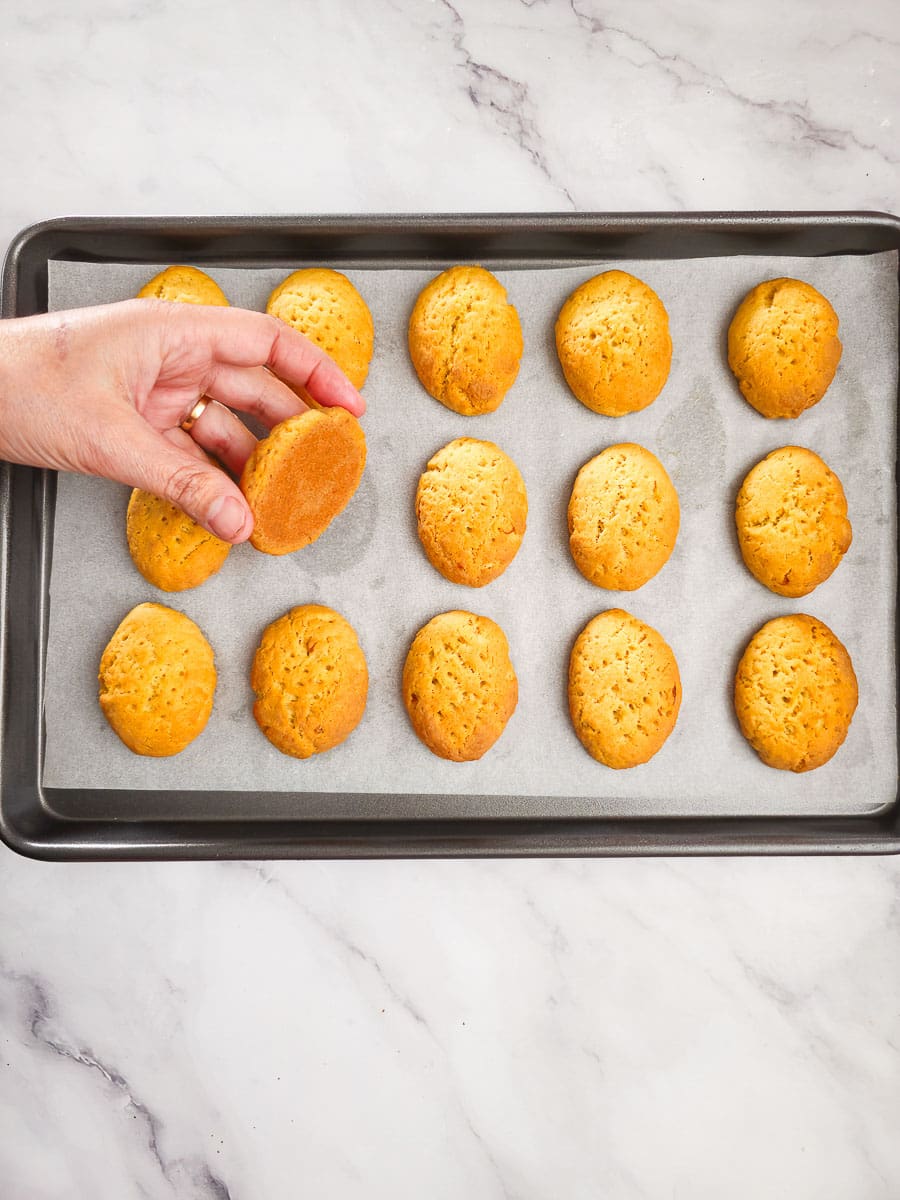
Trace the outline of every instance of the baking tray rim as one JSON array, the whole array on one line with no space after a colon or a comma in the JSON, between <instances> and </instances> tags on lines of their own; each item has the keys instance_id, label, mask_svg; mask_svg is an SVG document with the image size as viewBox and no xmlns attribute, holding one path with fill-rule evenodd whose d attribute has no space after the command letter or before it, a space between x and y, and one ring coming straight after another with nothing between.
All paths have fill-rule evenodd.
<instances>
[{"instance_id":1,"label":"baking tray rim","mask_svg":"<svg viewBox=\"0 0 900 1200\"><path fill-rule=\"evenodd\" d=\"M13 485L26 477L39 495L42 579L46 583L55 473L0 463L0 837L13 850L30 857L51 860L278 858L589 856L879 854L900 852L900 814L897 803L871 816L848 816L548 818L345 819L326 821L250 818L148 823L71 818L52 813L41 778L42 746L37 746L33 784L39 809L26 828L12 821L7 810L8 650ZM415 225L416 232L458 238L479 231L488 236L537 231L601 236L681 229L712 230L727 236L823 228L858 229L880 234L885 244L832 253L869 253L900 248L900 218L890 213L859 211L764 211L665 213L357 214L245 216L54 217L24 227L9 244L0 284L0 317L17 315L22 258L44 238L138 234L195 237L203 230L225 237L263 231L269 234L394 235ZM40 664L45 648L47 589L38 595ZM221 246L208 253L192 245L191 261L212 263L223 260ZM118 254L97 261L160 261L150 255ZM709 251L715 254L753 253L752 246ZM42 709L43 670L37 670L38 716ZM650 259L659 255L638 253L629 244L627 257ZM416 262L441 260L417 249ZM583 246L572 261L588 257ZM47 252L42 264L61 255ZM292 255L279 255L272 261L288 261ZM600 257L615 258L607 246ZM369 251L373 263L384 258Z\"/></svg>"}]
</instances>

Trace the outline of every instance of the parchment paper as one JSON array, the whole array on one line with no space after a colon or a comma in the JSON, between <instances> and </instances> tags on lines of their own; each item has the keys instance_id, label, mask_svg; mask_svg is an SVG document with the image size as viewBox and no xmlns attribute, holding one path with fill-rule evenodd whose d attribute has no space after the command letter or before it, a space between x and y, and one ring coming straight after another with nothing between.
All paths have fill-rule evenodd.
<instances>
[{"instance_id":1,"label":"parchment paper","mask_svg":"<svg viewBox=\"0 0 900 1200\"><path fill-rule=\"evenodd\" d=\"M511 815L790 814L871 812L895 800L897 774L895 690L897 255L823 258L740 257L500 270L496 271L522 318L525 348L519 379L496 414L461 418L427 396L414 375L406 348L406 321L417 293L435 270L347 270L373 312L377 344L365 395L369 461L360 491L319 542L289 557L271 558L245 546L233 551L220 574L195 591L168 596L149 586L131 565L123 530L129 489L94 479L63 475L59 480L53 554L46 701L45 784L62 788L213 789L249 794L221 801L226 815ZM765 768L740 735L731 704L732 675L748 639L765 620L780 614L806 611L826 621L849 649L858 675L861 702L845 745L826 767L798 776ZM356 732L336 750L304 762L282 756L260 733L252 717L249 665L263 627L294 604L328 603L346 616L358 632L372 675L367 710ZM203 735L180 755L166 761L135 757L114 736L97 706L96 670L103 647L126 611L148 599L183 610L201 626L215 650L219 676L214 712ZM594 613L622 606L661 631L676 652L685 693L677 729L651 763L622 773L603 768L585 753L570 727L566 699L567 661L574 638ZM413 735L399 695L402 665L414 632L436 612L461 607L490 616L506 630L520 685L519 707L497 745L477 764L450 764L435 758ZM742 564L733 525L734 497L747 470L772 449L791 442L815 449L837 473L846 487L854 545L830 580L800 602L779 598L756 582ZM661 397L645 411L614 420L592 414L569 394L555 356L552 323L571 288L611 264L637 274L658 292L669 311L674 349L672 372ZM418 476L434 451L457 435L494 440L518 462L529 491L528 528L521 550L503 577L479 591L446 582L427 562L416 537L413 502ZM578 467L610 443L641 442L660 457L680 494L682 521L675 553L658 576L634 594L602 591L583 580L567 552L566 505ZM743 401L726 365L725 332L738 301L753 284L781 274L806 279L829 297L839 314L844 353L835 381L821 403L796 421L765 421ZM161 267L52 262L49 295L54 309L128 298ZM210 269L233 303L258 310L287 270ZM140 815L194 815L165 801ZM336 793L289 803L273 792Z\"/></svg>"}]
</instances>

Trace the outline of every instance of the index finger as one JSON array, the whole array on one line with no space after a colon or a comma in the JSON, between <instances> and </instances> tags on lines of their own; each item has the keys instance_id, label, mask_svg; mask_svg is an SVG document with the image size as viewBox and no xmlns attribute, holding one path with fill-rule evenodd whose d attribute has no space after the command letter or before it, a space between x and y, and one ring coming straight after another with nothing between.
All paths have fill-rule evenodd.
<instances>
[{"instance_id":1,"label":"index finger","mask_svg":"<svg viewBox=\"0 0 900 1200\"><path fill-rule=\"evenodd\" d=\"M239 367L264 366L287 384L307 392L314 402L324 407L341 406L357 417L365 412L365 400L330 357L306 337L273 316L236 308L177 305L177 320L190 323L192 337L201 336L211 357L221 363Z\"/></svg>"}]
</instances>

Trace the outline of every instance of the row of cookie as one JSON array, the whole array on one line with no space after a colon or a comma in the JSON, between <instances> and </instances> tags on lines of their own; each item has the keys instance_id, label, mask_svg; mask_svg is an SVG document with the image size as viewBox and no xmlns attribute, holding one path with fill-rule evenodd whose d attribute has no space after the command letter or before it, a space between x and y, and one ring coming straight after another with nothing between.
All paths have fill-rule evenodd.
<instances>
[{"instance_id":1,"label":"row of cookie","mask_svg":"<svg viewBox=\"0 0 900 1200\"><path fill-rule=\"evenodd\" d=\"M772 452L748 472L737 497L735 519L743 560L754 577L775 593L792 598L806 595L831 575L850 546L852 535L842 483L818 455L803 447L785 446ZM525 482L514 461L492 442L460 437L444 446L429 460L418 482L415 505L419 538L430 562L448 581L478 588L501 576L516 555L525 534L528 506ZM625 442L607 448L587 462L577 474L568 505L569 546L578 569L589 582L608 590L636 590L656 575L669 560L680 528L679 495L661 462L645 447ZM335 463L334 442L345 424L353 455L352 487L357 485L366 450L358 424L348 415L313 413L291 419L258 445L242 477L242 487L251 498L258 523L254 536L263 549L271 544L271 527L284 537L282 507L301 517L305 545L322 531L306 509L325 500L327 513L334 512L333 489L302 487L295 501L279 497L272 462L283 463L284 480L315 478L313 457ZM166 592L198 586L220 568L231 547L200 527L168 501L136 489L127 508L126 529L130 556L145 579ZM330 453L322 456L318 439L328 435Z\"/></svg>"},{"instance_id":2,"label":"row of cookie","mask_svg":"<svg viewBox=\"0 0 900 1200\"><path fill-rule=\"evenodd\" d=\"M671 370L672 347L667 310L656 292L641 280L621 270L609 270L586 280L565 300L555 324L556 347L563 374L574 395L589 409L609 417L646 409L662 391ZM415 302L408 323L408 346L414 369L428 393L454 412L469 416L495 411L518 376L523 347L520 320L500 281L484 267L463 264L444 271L426 285ZM821 399L834 377L842 352L836 313L828 300L809 284L789 277L760 282L741 301L728 330L728 360L744 398L765 417L796 417ZM374 325L365 300L346 276L330 268L308 268L293 273L272 291L265 310L297 329L329 353L358 388L366 381L374 343ZM182 302L229 304L225 294L208 275L190 266L172 266L153 278L138 294Z\"/></svg>"},{"instance_id":3,"label":"row of cookie","mask_svg":"<svg viewBox=\"0 0 900 1200\"><path fill-rule=\"evenodd\" d=\"M814 618L801 613L768 621L751 639L737 668L734 690L735 711L743 734L766 765L799 773L827 763L844 741L857 705L858 691L850 655L829 628ZM596 615L579 634L570 653L568 695L572 726L589 755L605 766L622 770L643 764L659 751L675 727L683 695L676 656L658 631L623 610L613 609ZM265 737L283 753L303 760L339 745L355 730L365 711L368 689L367 663L353 627L338 613L321 605L295 606L265 629L254 657L250 682L255 695L254 716ZM99 671L100 705L113 730L133 753L160 758L179 753L202 732L212 711L216 677L213 650L196 624L183 614L158 604L137 605L122 621L102 654ZM503 630L489 618L464 611L441 612L414 635L401 676L404 703L415 733L436 756L458 762L478 760L496 743L518 703L518 683Z\"/></svg>"}]
</instances>

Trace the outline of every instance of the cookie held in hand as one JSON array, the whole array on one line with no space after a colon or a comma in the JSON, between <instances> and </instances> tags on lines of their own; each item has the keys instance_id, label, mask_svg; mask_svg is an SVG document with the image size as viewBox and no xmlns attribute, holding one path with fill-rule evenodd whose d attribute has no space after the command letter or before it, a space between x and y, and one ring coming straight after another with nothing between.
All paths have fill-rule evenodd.
<instances>
[{"instance_id":1,"label":"cookie held in hand","mask_svg":"<svg viewBox=\"0 0 900 1200\"><path fill-rule=\"evenodd\" d=\"M254 516L254 528L249 540L256 549L274 555L291 553L315 541L349 502L360 484L366 461L366 440L359 422L342 407L324 410L310 410L289 418L274 427L270 434L256 445L242 472L240 486Z\"/></svg>"}]
</instances>

